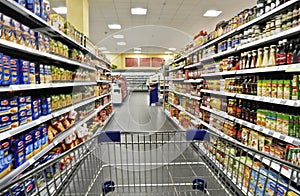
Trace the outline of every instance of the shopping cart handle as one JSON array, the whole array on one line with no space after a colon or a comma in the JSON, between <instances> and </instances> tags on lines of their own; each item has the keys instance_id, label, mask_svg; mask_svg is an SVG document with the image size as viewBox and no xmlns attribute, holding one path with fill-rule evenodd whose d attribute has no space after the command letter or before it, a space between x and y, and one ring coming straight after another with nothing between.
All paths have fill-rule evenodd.
<instances>
[{"instance_id":1,"label":"shopping cart handle","mask_svg":"<svg viewBox=\"0 0 300 196\"><path fill-rule=\"evenodd\" d=\"M205 179L199 178L197 178L193 180L193 184L192 187L194 190L198 190L206 192L207 188L207 181Z\"/></svg>"},{"instance_id":2,"label":"shopping cart handle","mask_svg":"<svg viewBox=\"0 0 300 196\"><path fill-rule=\"evenodd\" d=\"M202 129L198 130L190 130L186 131L186 140L189 141L195 140L202 141L203 141L207 133L207 131Z\"/></svg>"},{"instance_id":3,"label":"shopping cart handle","mask_svg":"<svg viewBox=\"0 0 300 196\"><path fill-rule=\"evenodd\" d=\"M110 181L104 181L106 182L102 183L102 191L103 195L108 194L106 193L113 192L115 189L115 185L114 181L108 180Z\"/></svg>"},{"instance_id":4,"label":"shopping cart handle","mask_svg":"<svg viewBox=\"0 0 300 196\"><path fill-rule=\"evenodd\" d=\"M120 138L121 132L119 131L103 131L105 132L100 132L100 134L98 136L98 143L109 142L120 142L121 140L121 136Z\"/></svg>"}]
</instances>

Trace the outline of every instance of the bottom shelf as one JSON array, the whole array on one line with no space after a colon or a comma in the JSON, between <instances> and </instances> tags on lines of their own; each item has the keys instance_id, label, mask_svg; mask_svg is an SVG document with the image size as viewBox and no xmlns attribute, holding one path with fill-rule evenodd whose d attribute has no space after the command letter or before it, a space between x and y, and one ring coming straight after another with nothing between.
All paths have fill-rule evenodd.
<instances>
[{"instance_id":1,"label":"bottom shelf","mask_svg":"<svg viewBox=\"0 0 300 196\"><path fill-rule=\"evenodd\" d=\"M170 113L171 112L167 112L169 111L163 109L165 114L168 116L166 117L170 117L168 118L172 120L171 121L175 123L175 124L181 131L185 130L179 123L179 122L176 118L171 116Z\"/></svg>"}]
</instances>

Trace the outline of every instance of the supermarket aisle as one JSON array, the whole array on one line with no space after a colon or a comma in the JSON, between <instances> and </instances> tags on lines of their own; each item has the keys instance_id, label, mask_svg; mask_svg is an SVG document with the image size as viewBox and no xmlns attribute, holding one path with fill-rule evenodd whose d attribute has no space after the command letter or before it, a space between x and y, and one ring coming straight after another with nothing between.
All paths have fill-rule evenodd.
<instances>
[{"instance_id":1,"label":"supermarket aisle","mask_svg":"<svg viewBox=\"0 0 300 196\"><path fill-rule=\"evenodd\" d=\"M176 126L172 124L172 123L167 117L159 106L149 106L149 97L148 93L144 92L132 92L127 98L124 103L120 106L115 106L115 114L108 125L106 126L105 130L112 130L135 131L149 131L170 130L176 130Z\"/></svg>"}]
</instances>

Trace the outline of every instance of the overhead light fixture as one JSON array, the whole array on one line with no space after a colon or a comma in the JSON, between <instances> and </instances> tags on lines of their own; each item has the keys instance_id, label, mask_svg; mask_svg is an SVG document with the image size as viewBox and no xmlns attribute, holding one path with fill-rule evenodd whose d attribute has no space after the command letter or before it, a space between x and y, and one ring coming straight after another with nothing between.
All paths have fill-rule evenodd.
<instances>
[{"instance_id":1,"label":"overhead light fixture","mask_svg":"<svg viewBox=\"0 0 300 196\"><path fill-rule=\"evenodd\" d=\"M222 12L223 11L213 10L207 10L203 16L208 17L215 17L219 16Z\"/></svg>"},{"instance_id":2,"label":"overhead light fixture","mask_svg":"<svg viewBox=\"0 0 300 196\"><path fill-rule=\"evenodd\" d=\"M121 46L125 46L126 44L126 42L117 42L117 45Z\"/></svg>"},{"instance_id":3,"label":"overhead light fixture","mask_svg":"<svg viewBox=\"0 0 300 196\"><path fill-rule=\"evenodd\" d=\"M143 49L139 48L134 48L135 51L141 51Z\"/></svg>"},{"instance_id":4,"label":"overhead light fixture","mask_svg":"<svg viewBox=\"0 0 300 196\"><path fill-rule=\"evenodd\" d=\"M169 48L170 51L176 51L176 48Z\"/></svg>"},{"instance_id":5,"label":"overhead light fixture","mask_svg":"<svg viewBox=\"0 0 300 196\"><path fill-rule=\"evenodd\" d=\"M131 14L134 15L146 15L147 13L147 9L143 8L131 8Z\"/></svg>"},{"instance_id":6,"label":"overhead light fixture","mask_svg":"<svg viewBox=\"0 0 300 196\"><path fill-rule=\"evenodd\" d=\"M142 52L140 51L134 51L134 53L139 54Z\"/></svg>"},{"instance_id":7,"label":"overhead light fixture","mask_svg":"<svg viewBox=\"0 0 300 196\"><path fill-rule=\"evenodd\" d=\"M97 48L101 51L107 50L107 48L105 47L99 47L101 48Z\"/></svg>"},{"instance_id":8,"label":"overhead light fixture","mask_svg":"<svg viewBox=\"0 0 300 196\"><path fill-rule=\"evenodd\" d=\"M56 8L51 8L58 14L67 14L67 7L54 7Z\"/></svg>"},{"instance_id":9,"label":"overhead light fixture","mask_svg":"<svg viewBox=\"0 0 300 196\"><path fill-rule=\"evenodd\" d=\"M113 38L118 39L123 39L124 37L124 35L118 34L117 35L113 35Z\"/></svg>"},{"instance_id":10,"label":"overhead light fixture","mask_svg":"<svg viewBox=\"0 0 300 196\"><path fill-rule=\"evenodd\" d=\"M165 51L165 54L171 54L173 53L169 51Z\"/></svg>"},{"instance_id":11,"label":"overhead light fixture","mask_svg":"<svg viewBox=\"0 0 300 196\"><path fill-rule=\"evenodd\" d=\"M111 29L121 29L121 25L119 24L108 24L108 28Z\"/></svg>"},{"instance_id":12,"label":"overhead light fixture","mask_svg":"<svg viewBox=\"0 0 300 196\"><path fill-rule=\"evenodd\" d=\"M111 51L106 51L108 50L102 52L105 54L111 53L109 52Z\"/></svg>"}]
</instances>

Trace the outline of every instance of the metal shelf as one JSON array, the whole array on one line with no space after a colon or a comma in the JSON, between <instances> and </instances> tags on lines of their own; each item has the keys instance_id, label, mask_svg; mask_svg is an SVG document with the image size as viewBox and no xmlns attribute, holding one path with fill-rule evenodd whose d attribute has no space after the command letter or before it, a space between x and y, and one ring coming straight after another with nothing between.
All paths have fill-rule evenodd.
<instances>
[{"instance_id":1,"label":"metal shelf","mask_svg":"<svg viewBox=\"0 0 300 196\"><path fill-rule=\"evenodd\" d=\"M97 83L111 83L111 81L107 80L97 80Z\"/></svg>"},{"instance_id":2,"label":"metal shelf","mask_svg":"<svg viewBox=\"0 0 300 196\"><path fill-rule=\"evenodd\" d=\"M110 102L101 107L97 108L94 112L89 115L82 120L81 120L71 127L67 130L59 134L50 144L37 154L32 157L19 167L15 169L11 172L5 176L0 180L0 186L2 186L6 184L12 180L43 156L52 149L58 144L60 143L67 137L77 129L77 127L78 127L85 123L89 120L93 118L94 116L108 105L112 103Z\"/></svg>"},{"instance_id":3,"label":"metal shelf","mask_svg":"<svg viewBox=\"0 0 300 196\"><path fill-rule=\"evenodd\" d=\"M169 91L179 95L184 96L188 98L197 100L201 100L201 97L194 96L190 94L186 93L181 93L173 90L169 90Z\"/></svg>"},{"instance_id":4,"label":"metal shelf","mask_svg":"<svg viewBox=\"0 0 300 196\"><path fill-rule=\"evenodd\" d=\"M113 111L108 118L103 124L103 126L98 129L95 134L99 133L99 132L103 131L103 130L108 123L115 113L114 111Z\"/></svg>"},{"instance_id":5,"label":"metal shelf","mask_svg":"<svg viewBox=\"0 0 300 196\"><path fill-rule=\"evenodd\" d=\"M235 75L237 71L233 70L235 71L229 71L217 72L213 73L201 74L202 77L207 77L216 76L231 75Z\"/></svg>"},{"instance_id":6,"label":"metal shelf","mask_svg":"<svg viewBox=\"0 0 300 196\"><path fill-rule=\"evenodd\" d=\"M201 89L201 92L205 93L209 93L218 95L222 95L231 97L235 97L236 93L230 93L218 91L211 90Z\"/></svg>"},{"instance_id":7,"label":"metal shelf","mask_svg":"<svg viewBox=\"0 0 300 196\"><path fill-rule=\"evenodd\" d=\"M184 80L185 83L200 83L204 80L202 79L191 79L187 80Z\"/></svg>"},{"instance_id":8,"label":"metal shelf","mask_svg":"<svg viewBox=\"0 0 300 196\"><path fill-rule=\"evenodd\" d=\"M41 84L37 84L19 85L1 86L0 87L0 92L10 92L15 91L32 90L40 89L55 88L69 87L80 86L86 86L95 85L98 83L94 82L66 82L64 83L59 83Z\"/></svg>"},{"instance_id":9,"label":"metal shelf","mask_svg":"<svg viewBox=\"0 0 300 196\"><path fill-rule=\"evenodd\" d=\"M172 120L175 124L176 125L177 125L180 131L185 131L185 129L180 125L178 120L174 117L173 118L170 114L170 112L167 112L169 111L163 109L166 115L170 120L171 118L171 122Z\"/></svg>"},{"instance_id":10,"label":"metal shelf","mask_svg":"<svg viewBox=\"0 0 300 196\"><path fill-rule=\"evenodd\" d=\"M48 53L43 52L30 48L11 42L1 39L0 40L0 46L4 48L10 49L26 54L33 55L33 56L45 58L54 62L66 63L67 64L76 66L87 69L95 71L97 69L83 63L78 62L74 60L70 59L60 56Z\"/></svg>"},{"instance_id":11,"label":"metal shelf","mask_svg":"<svg viewBox=\"0 0 300 196\"><path fill-rule=\"evenodd\" d=\"M293 145L298 146L300 145L300 139L289 136L286 135L266 128L237 118L228 114L228 113L221 111L215 111L217 110L206 108L208 107L201 106L201 109L205 110L209 112L225 118L242 125L257 131L264 134L280 140L285 141L285 142Z\"/></svg>"},{"instance_id":12,"label":"metal shelf","mask_svg":"<svg viewBox=\"0 0 300 196\"><path fill-rule=\"evenodd\" d=\"M177 67L167 70L169 71L167 72L171 72L176 71L180 69L183 69L185 65L182 65Z\"/></svg>"},{"instance_id":13,"label":"metal shelf","mask_svg":"<svg viewBox=\"0 0 300 196\"><path fill-rule=\"evenodd\" d=\"M197 121L199 121L199 118L188 112L183 108L181 106L177 105L174 104L169 102L169 104L181 111L185 113L187 115L193 119Z\"/></svg>"},{"instance_id":14,"label":"metal shelf","mask_svg":"<svg viewBox=\"0 0 300 196\"><path fill-rule=\"evenodd\" d=\"M176 79L169 79L169 81L174 81L177 82L175 81L179 82L183 82L184 80L184 78L180 78Z\"/></svg>"}]
</instances>

